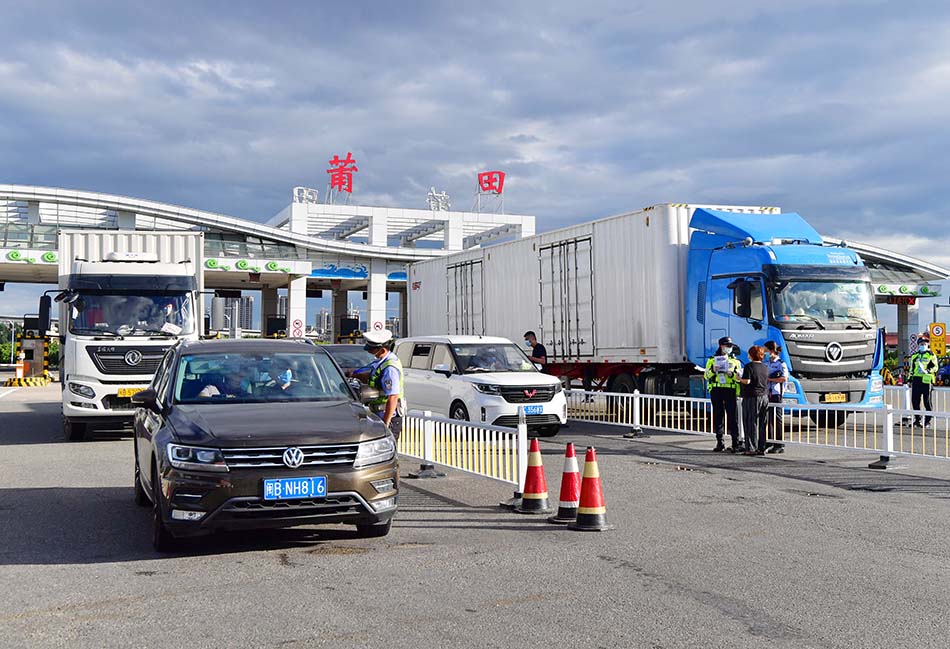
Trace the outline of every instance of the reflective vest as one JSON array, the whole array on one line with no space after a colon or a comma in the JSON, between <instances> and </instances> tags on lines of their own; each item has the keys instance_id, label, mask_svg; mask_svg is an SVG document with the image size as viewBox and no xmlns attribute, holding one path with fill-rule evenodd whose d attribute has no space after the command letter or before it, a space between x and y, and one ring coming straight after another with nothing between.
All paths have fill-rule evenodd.
<instances>
[{"instance_id":1,"label":"reflective vest","mask_svg":"<svg viewBox=\"0 0 950 649\"><path fill-rule=\"evenodd\" d=\"M394 353L390 352L383 360L382 359L371 372L368 382L368 387L377 389L381 391L380 397L367 404L375 411L383 412L389 397L382 394L382 379L384 370L390 367L397 369L399 373L399 405L397 408L397 414L403 415L403 405L405 401L404 392L404 372L400 361Z\"/></svg>"},{"instance_id":2,"label":"reflective vest","mask_svg":"<svg viewBox=\"0 0 950 649\"><path fill-rule=\"evenodd\" d=\"M716 372L715 367L716 358L722 358L714 356L708 359L704 376L708 383L709 389L718 388L729 388L734 390L738 395L740 384L739 380L741 373L742 367L739 360L731 357L727 357L729 369L732 371L732 374L727 373L723 374Z\"/></svg>"},{"instance_id":3,"label":"reflective vest","mask_svg":"<svg viewBox=\"0 0 950 649\"><path fill-rule=\"evenodd\" d=\"M939 368L937 358L932 352L918 352L911 356L910 362L911 378L920 378L924 384L932 384L935 380L935 375Z\"/></svg>"}]
</instances>

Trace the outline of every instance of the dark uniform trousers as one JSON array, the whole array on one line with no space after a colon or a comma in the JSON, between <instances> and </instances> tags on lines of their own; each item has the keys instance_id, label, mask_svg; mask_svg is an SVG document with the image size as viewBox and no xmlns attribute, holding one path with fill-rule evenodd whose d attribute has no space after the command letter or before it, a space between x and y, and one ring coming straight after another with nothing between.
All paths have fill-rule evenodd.
<instances>
[{"instance_id":1,"label":"dark uniform trousers","mask_svg":"<svg viewBox=\"0 0 950 649\"><path fill-rule=\"evenodd\" d=\"M768 438L775 441L773 446L778 447L782 447L784 424L784 411L782 407L767 408L767 422ZM774 394L770 394L767 400L771 403L783 404L783 396Z\"/></svg>"},{"instance_id":2,"label":"dark uniform trousers","mask_svg":"<svg viewBox=\"0 0 950 649\"><path fill-rule=\"evenodd\" d=\"M739 435L737 399L736 390L732 388L712 387L710 393L713 415L713 423L714 431L718 443L722 443L727 423L733 447L738 449L739 443L738 439Z\"/></svg>"},{"instance_id":3,"label":"dark uniform trousers","mask_svg":"<svg viewBox=\"0 0 950 649\"><path fill-rule=\"evenodd\" d=\"M927 411L932 411L932 384L924 383L921 377L913 377L911 389L912 403L913 410L922 410L921 405L922 400L924 407ZM925 419L924 425L929 425L931 421L932 417L928 416Z\"/></svg>"},{"instance_id":4,"label":"dark uniform trousers","mask_svg":"<svg viewBox=\"0 0 950 649\"><path fill-rule=\"evenodd\" d=\"M766 447L766 438L767 434L766 423L768 412L768 398L766 394L760 396L744 397L742 403L745 440L745 450L750 451L755 450L764 451Z\"/></svg>"}]
</instances>

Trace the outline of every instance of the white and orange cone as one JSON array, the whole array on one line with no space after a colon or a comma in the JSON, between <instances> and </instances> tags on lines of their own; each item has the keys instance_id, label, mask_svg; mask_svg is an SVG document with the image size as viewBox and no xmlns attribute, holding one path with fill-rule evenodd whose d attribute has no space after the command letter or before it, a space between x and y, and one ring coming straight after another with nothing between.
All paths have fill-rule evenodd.
<instances>
[{"instance_id":1,"label":"white and orange cone","mask_svg":"<svg viewBox=\"0 0 950 649\"><path fill-rule=\"evenodd\" d=\"M612 528L606 524L606 507L601 485L595 449L588 446L586 454L582 481L580 498L576 520L569 525L569 529L581 531L604 531Z\"/></svg>"},{"instance_id":2,"label":"white and orange cone","mask_svg":"<svg viewBox=\"0 0 950 649\"><path fill-rule=\"evenodd\" d=\"M515 512L523 514L547 514L552 511L549 505L547 488L539 444L537 439L533 437L529 448L528 463L525 481L525 486L521 502L514 508Z\"/></svg>"},{"instance_id":3,"label":"white and orange cone","mask_svg":"<svg viewBox=\"0 0 950 649\"><path fill-rule=\"evenodd\" d=\"M561 481L558 510L555 516L548 518L549 522L557 524L567 524L575 521L578 510L581 487L581 480L577 462L574 444L572 442L567 444L565 456L564 468Z\"/></svg>"}]
</instances>

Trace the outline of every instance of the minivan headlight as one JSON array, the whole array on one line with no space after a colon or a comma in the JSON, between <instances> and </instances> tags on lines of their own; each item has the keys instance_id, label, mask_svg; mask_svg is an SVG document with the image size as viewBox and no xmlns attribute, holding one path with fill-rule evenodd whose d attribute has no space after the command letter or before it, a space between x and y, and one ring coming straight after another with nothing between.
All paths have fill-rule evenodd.
<instances>
[{"instance_id":1,"label":"minivan headlight","mask_svg":"<svg viewBox=\"0 0 950 649\"><path fill-rule=\"evenodd\" d=\"M396 448L394 440L392 436L387 436L382 438L360 443L357 455L354 462L354 468L357 469L372 465L389 461L394 457Z\"/></svg>"},{"instance_id":2,"label":"minivan headlight","mask_svg":"<svg viewBox=\"0 0 950 649\"><path fill-rule=\"evenodd\" d=\"M501 393L501 385L488 384L474 383L473 385L478 392L485 394L500 395Z\"/></svg>"},{"instance_id":3,"label":"minivan headlight","mask_svg":"<svg viewBox=\"0 0 950 649\"><path fill-rule=\"evenodd\" d=\"M179 469L204 471L227 472L228 468L225 462L222 452L218 449L185 446L169 443L167 447L167 456L172 466Z\"/></svg>"}]
</instances>

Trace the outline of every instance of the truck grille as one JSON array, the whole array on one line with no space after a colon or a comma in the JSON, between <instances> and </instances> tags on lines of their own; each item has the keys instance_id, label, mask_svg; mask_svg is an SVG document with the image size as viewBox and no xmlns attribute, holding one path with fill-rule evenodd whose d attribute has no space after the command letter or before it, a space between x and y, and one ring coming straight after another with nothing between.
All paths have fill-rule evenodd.
<instances>
[{"instance_id":1,"label":"truck grille","mask_svg":"<svg viewBox=\"0 0 950 649\"><path fill-rule=\"evenodd\" d=\"M227 465L231 468L285 467L282 457L288 446L280 447L256 448L237 448L221 449ZM304 460L300 467L315 466L352 466L358 451L358 444L339 445L299 446L304 454Z\"/></svg>"},{"instance_id":2,"label":"truck grille","mask_svg":"<svg viewBox=\"0 0 950 649\"><path fill-rule=\"evenodd\" d=\"M527 386L525 387L501 387L501 394L506 401L510 403L545 403L551 401L555 393L555 386Z\"/></svg>"},{"instance_id":3,"label":"truck grille","mask_svg":"<svg viewBox=\"0 0 950 649\"><path fill-rule=\"evenodd\" d=\"M132 347L118 346L109 350L96 349L88 346L86 350L99 371L104 374L121 375L153 375L157 369L167 348L163 347Z\"/></svg>"},{"instance_id":4,"label":"truck grille","mask_svg":"<svg viewBox=\"0 0 950 649\"><path fill-rule=\"evenodd\" d=\"M796 339L796 334L800 336L805 335L797 332L785 332L786 346L791 362L791 371L798 378L830 379L865 376L872 369L876 342L876 333L872 335L868 331L838 330L817 332L808 331L809 339ZM831 355L836 361L829 360L828 346L835 343L840 347L840 355Z\"/></svg>"}]
</instances>

